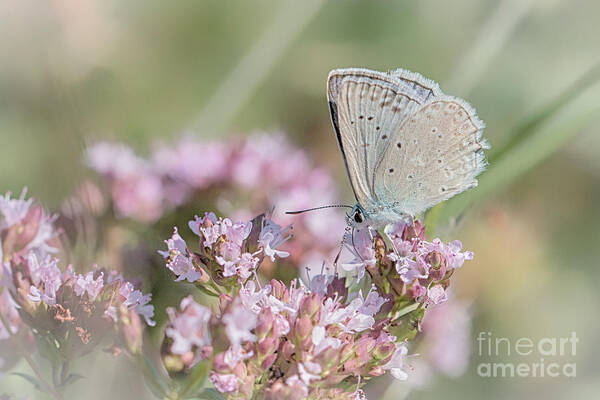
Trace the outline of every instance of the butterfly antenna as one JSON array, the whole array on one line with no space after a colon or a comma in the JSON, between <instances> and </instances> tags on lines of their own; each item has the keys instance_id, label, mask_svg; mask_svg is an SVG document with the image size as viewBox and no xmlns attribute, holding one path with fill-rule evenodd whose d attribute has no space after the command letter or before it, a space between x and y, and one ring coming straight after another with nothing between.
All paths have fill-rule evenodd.
<instances>
[{"instance_id":1,"label":"butterfly antenna","mask_svg":"<svg viewBox=\"0 0 600 400\"><path fill-rule=\"evenodd\" d=\"M326 205L328 206L324 206L307 209L303 210L295 211L289 211L284 214L293 215L300 214L306 212L322 209L329 208L353 208L352 206L346 205Z\"/></svg>"}]
</instances>

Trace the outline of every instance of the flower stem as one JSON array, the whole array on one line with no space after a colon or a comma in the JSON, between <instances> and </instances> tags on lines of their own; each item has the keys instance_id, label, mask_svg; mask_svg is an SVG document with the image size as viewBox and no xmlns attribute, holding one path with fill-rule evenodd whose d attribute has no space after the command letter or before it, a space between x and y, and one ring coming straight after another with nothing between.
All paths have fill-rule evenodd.
<instances>
[{"instance_id":1,"label":"flower stem","mask_svg":"<svg viewBox=\"0 0 600 400\"><path fill-rule=\"evenodd\" d=\"M0 312L0 320L4 327L7 331L10 338L14 340L17 344L22 355L41 384L44 390L51 394L55 399L59 400L63 400L63 395L52 385L44 378L41 371L39 367L29 354L26 349L19 336L14 334L11 329L9 324L2 312Z\"/></svg>"}]
</instances>

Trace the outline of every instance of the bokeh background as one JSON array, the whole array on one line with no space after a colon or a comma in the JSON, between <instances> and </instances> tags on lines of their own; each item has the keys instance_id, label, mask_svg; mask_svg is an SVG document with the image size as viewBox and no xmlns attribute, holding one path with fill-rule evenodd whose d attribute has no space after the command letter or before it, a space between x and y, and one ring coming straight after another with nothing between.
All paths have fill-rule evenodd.
<instances>
[{"instance_id":1,"label":"bokeh background","mask_svg":"<svg viewBox=\"0 0 600 400\"><path fill-rule=\"evenodd\" d=\"M593 399L600 393L599 341L600 225L600 89L594 68L600 60L600 3L587 0L461 0L389 1L377 0L130 1L126 2L62 0L44 2L0 1L0 192L19 192L25 184L33 196L56 208L84 177L92 175L81 160L85 145L100 138L124 141L143 154L156 139L169 140L189 131L203 139L248 134L258 130L282 130L333 172L348 201L352 198L330 124L324 86L329 69L351 65L383 70L404 67L440 82L443 91L468 99L488 126L485 132L492 145L490 171L481 177L481 186L438 212L440 231L444 236L458 238L477 255L454 279L456 297L472 304L473 328L471 367L457 379L439 377L408 395L410 399L566 399ZM577 363L577 378L480 378L475 366L488 359L478 356L475 335L483 331L515 341L519 338L567 337L574 331L580 339L576 356L562 360ZM97 377L75 385L90 398L134 394L141 380L128 368L113 369L99 357L84 362L98 372ZM35 392L14 376L0 376L0 390L37 399ZM404 384L392 383L384 397L392 400L408 390ZM521 359L513 354L494 361L539 363L539 356Z\"/></svg>"}]
</instances>

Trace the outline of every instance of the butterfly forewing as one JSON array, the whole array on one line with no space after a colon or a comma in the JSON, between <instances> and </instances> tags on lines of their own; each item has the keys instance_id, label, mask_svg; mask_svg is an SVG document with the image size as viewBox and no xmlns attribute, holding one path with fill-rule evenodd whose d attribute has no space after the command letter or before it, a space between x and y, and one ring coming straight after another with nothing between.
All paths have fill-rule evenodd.
<instances>
[{"instance_id":1,"label":"butterfly forewing","mask_svg":"<svg viewBox=\"0 0 600 400\"><path fill-rule=\"evenodd\" d=\"M380 204L375 189L374 171L389 144L392 135L398 131L401 123L420 106L419 94L412 88L412 84L397 82L388 75L369 71L362 73L363 70L341 70L349 72L336 74L340 70L330 73L329 90L329 99L332 104L332 117L337 130L339 143L345 159L351 183L358 201L364 208L374 208Z\"/></svg>"},{"instance_id":2,"label":"butterfly forewing","mask_svg":"<svg viewBox=\"0 0 600 400\"><path fill-rule=\"evenodd\" d=\"M434 98L405 120L392 139L392 145L387 148L375 171L376 180L374 186L374 192L394 210L415 215L465 190L477 185L476 177L486 166L483 151L488 146L482 138L483 123L478 119L471 107L461 100L447 96L441 96Z\"/></svg>"}]
</instances>

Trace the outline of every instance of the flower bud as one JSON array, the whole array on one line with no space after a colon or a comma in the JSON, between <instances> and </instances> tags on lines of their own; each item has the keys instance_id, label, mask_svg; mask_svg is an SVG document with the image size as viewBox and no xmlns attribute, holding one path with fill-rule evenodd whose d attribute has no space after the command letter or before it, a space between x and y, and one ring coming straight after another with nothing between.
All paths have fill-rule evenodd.
<instances>
[{"instance_id":1,"label":"flower bud","mask_svg":"<svg viewBox=\"0 0 600 400\"><path fill-rule=\"evenodd\" d=\"M269 354L274 353L277 349L279 344L279 340L277 338L269 337L258 342L257 348L260 355L261 354Z\"/></svg>"},{"instance_id":2,"label":"flower bud","mask_svg":"<svg viewBox=\"0 0 600 400\"><path fill-rule=\"evenodd\" d=\"M298 340L301 341L305 339L309 336L311 332L313 327L312 322L309 316L306 314L296 320L294 330L295 335Z\"/></svg>"},{"instance_id":3,"label":"flower bud","mask_svg":"<svg viewBox=\"0 0 600 400\"><path fill-rule=\"evenodd\" d=\"M360 358L356 357L349 360L344 363L344 371L350 374L353 374L360 375L360 370L362 366L364 363Z\"/></svg>"},{"instance_id":4,"label":"flower bud","mask_svg":"<svg viewBox=\"0 0 600 400\"><path fill-rule=\"evenodd\" d=\"M223 314L224 314L231 303L232 299L232 297L228 295L224 294L220 294L219 297L219 309L222 315Z\"/></svg>"},{"instance_id":5,"label":"flower bud","mask_svg":"<svg viewBox=\"0 0 600 400\"><path fill-rule=\"evenodd\" d=\"M385 258L386 252L386 245L384 240L381 236L381 235L377 234L375 241L375 251L377 260L381 261Z\"/></svg>"},{"instance_id":6,"label":"flower bud","mask_svg":"<svg viewBox=\"0 0 600 400\"><path fill-rule=\"evenodd\" d=\"M261 312L258 317L258 324L255 329L255 333L259 339L264 339L271 330L273 326L274 319L273 314L269 307Z\"/></svg>"},{"instance_id":7,"label":"flower bud","mask_svg":"<svg viewBox=\"0 0 600 400\"><path fill-rule=\"evenodd\" d=\"M317 315L321 308L322 303L321 302L321 298L317 294L313 294L305 297L300 304L298 315L307 315L312 318L317 317L313 319L318 319L319 315Z\"/></svg>"},{"instance_id":8,"label":"flower bud","mask_svg":"<svg viewBox=\"0 0 600 400\"><path fill-rule=\"evenodd\" d=\"M341 360L345 360L351 358L354 353L354 344L352 343L348 343L342 347L340 352L340 358Z\"/></svg>"},{"instance_id":9,"label":"flower bud","mask_svg":"<svg viewBox=\"0 0 600 400\"><path fill-rule=\"evenodd\" d=\"M386 343L381 343L376 345L372 353L374 358L378 360L383 360L393 355L396 347L394 342L384 342Z\"/></svg>"},{"instance_id":10,"label":"flower bud","mask_svg":"<svg viewBox=\"0 0 600 400\"><path fill-rule=\"evenodd\" d=\"M366 357L367 360L371 358L371 353L375 346L376 342L374 338L370 336L364 335L357 340L356 345L356 353L363 361Z\"/></svg>"},{"instance_id":11,"label":"flower bud","mask_svg":"<svg viewBox=\"0 0 600 400\"><path fill-rule=\"evenodd\" d=\"M427 293L427 289L420 284L419 282L415 282L407 289L407 293L411 298L416 299L423 296Z\"/></svg>"},{"instance_id":12,"label":"flower bud","mask_svg":"<svg viewBox=\"0 0 600 400\"><path fill-rule=\"evenodd\" d=\"M371 376L380 376L384 374L385 372L385 370L381 367L383 366L375 366L368 371L368 374Z\"/></svg>"},{"instance_id":13,"label":"flower bud","mask_svg":"<svg viewBox=\"0 0 600 400\"><path fill-rule=\"evenodd\" d=\"M282 350L281 350L283 358L286 359L291 359L293 355L295 352L295 346L289 341L285 341L283 345L282 346Z\"/></svg>"},{"instance_id":14,"label":"flower bud","mask_svg":"<svg viewBox=\"0 0 600 400\"><path fill-rule=\"evenodd\" d=\"M330 283L327 288L327 297L331 298L335 298L342 299L346 297L348 292L346 286L346 282L345 278L340 278L335 276Z\"/></svg>"},{"instance_id":15,"label":"flower bud","mask_svg":"<svg viewBox=\"0 0 600 400\"><path fill-rule=\"evenodd\" d=\"M405 225L402 235L403 240L409 240L416 239L423 240L425 233L425 227L421 222L417 220L410 224Z\"/></svg>"},{"instance_id":16,"label":"flower bud","mask_svg":"<svg viewBox=\"0 0 600 400\"><path fill-rule=\"evenodd\" d=\"M125 307L121 307L121 312L120 325L123 333L123 337L128 351L132 354L140 354L142 349L143 328L141 320L138 314L132 310L127 310Z\"/></svg>"},{"instance_id":17,"label":"flower bud","mask_svg":"<svg viewBox=\"0 0 600 400\"><path fill-rule=\"evenodd\" d=\"M225 353L219 353L214 357L213 364L213 368L216 372L221 373L229 373L230 369L229 365L225 362Z\"/></svg>"},{"instance_id":18,"label":"flower bud","mask_svg":"<svg viewBox=\"0 0 600 400\"><path fill-rule=\"evenodd\" d=\"M441 280L445 276L446 272L446 263L444 258L440 252L436 251L432 251L425 257L425 261L431 266L429 274L433 280Z\"/></svg>"},{"instance_id":19,"label":"flower bud","mask_svg":"<svg viewBox=\"0 0 600 400\"><path fill-rule=\"evenodd\" d=\"M270 284L272 289L271 294L278 299L282 300L286 300L289 296L286 286L280 281L273 279L270 282Z\"/></svg>"},{"instance_id":20,"label":"flower bud","mask_svg":"<svg viewBox=\"0 0 600 400\"><path fill-rule=\"evenodd\" d=\"M28 243L35 238L38 233L39 228L42 215L42 209L39 205L31 208L28 212L23 220L22 220L20 229L18 231L18 237L15 244L18 249L25 248Z\"/></svg>"},{"instance_id":21,"label":"flower bud","mask_svg":"<svg viewBox=\"0 0 600 400\"><path fill-rule=\"evenodd\" d=\"M261 368L264 370L265 370L271 367L275 361L277 357L277 354L271 354L265 358L261 364Z\"/></svg>"},{"instance_id":22,"label":"flower bud","mask_svg":"<svg viewBox=\"0 0 600 400\"><path fill-rule=\"evenodd\" d=\"M202 346L199 351L200 356L203 360L208 358L212 356L213 352L213 347L209 345L205 345L207 346Z\"/></svg>"}]
</instances>

